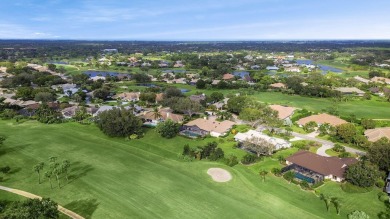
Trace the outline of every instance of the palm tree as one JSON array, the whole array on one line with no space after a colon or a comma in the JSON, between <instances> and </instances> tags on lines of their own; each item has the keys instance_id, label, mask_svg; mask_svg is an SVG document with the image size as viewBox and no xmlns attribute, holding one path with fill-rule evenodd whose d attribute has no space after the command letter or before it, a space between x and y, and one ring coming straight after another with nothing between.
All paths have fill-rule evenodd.
<instances>
[{"instance_id":1,"label":"palm tree","mask_svg":"<svg viewBox=\"0 0 390 219\"><path fill-rule=\"evenodd\" d=\"M265 170L261 170L259 173L259 174L262 178L264 183L265 180L265 177L268 173L269 172Z\"/></svg>"},{"instance_id":2,"label":"palm tree","mask_svg":"<svg viewBox=\"0 0 390 219\"><path fill-rule=\"evenodd\" d=\"M194 150L195 155L198 160L201 160L201 157L203 149L199 147Z\"/></svg>"},{"instance_id":3,"label":"palm tree","mask_svg":"<svg viewBox=\"0 0 390 219\"><path fill-rule=\"evenodd\" d=\"M53 188L51 180L52 176L52 172L53 171L49 170L45 172L44 176L49 179L50 184L51 188L52 190Z\"/></svg>"},{"instance_id":4,"label":"palm tree","mask_svg":"<svg viewBox=\"0 0 390 219\"><path fill-rule=\"evenodd\" d=\"M70 162L68 160L64 160L62 163L61 168L63 173L64 171L65 175L67 181L68 183L68 170L70 166Z\"/></svg>"},{"instance_id":5,"label":"palm tree","mask_svg":"<svg viewBox=\"0 0 390 219\"><path fill-rule=\"evenodd\" d=\"M322 194L320 194L320 199L324 201L326 206L327 211L329 211L330 206L331 202L331 198L329 196Z\"/></svg>"},{"instance_id":6,"label":"palm tree","mask_svg":"<svg viewBox=\"0 0 390 219\"><path fill-rule=\"evenodd\" d=\"M34 166L33 169L38 175L39 183L40 185L40 174L43 169L44 165L44 162L40 162L40 163Z\"/></svg>"},{"instance_id":7,"label":"palm tree","mask_svg":"<svg viewBox=\"0 0 390 219\"><path fill-rule=\"evenodd\" d=\"M340 201L337 197L333 197L332 196L331 201L335 207L338 215L340 214L341 206L342 206Z\"/></svg>"},{"instance_id":8,"label":"palm tree","mask_svg":"<svg viewBox=\"0 0 390 219\"><path fill-rule=\"evenodd\" d=\"M154 108L153 109L153 116L155 120L159 120L157 119L161 118L162 115L161 114L158 108L156 107Z\"/></svg>"},{"instance_id":9,"label":"palm tree","mask_svg":"<svg viewBox=\"0 0 390 219\"><path fill-rule=\"evenodd\" d=\"M59 164L60 163L55 163L53 166L52 173L56 176L57 184L58 182L58 187L61 188L60 183L60 177L59 177L62 172L62 170Z\"/></svg>"}]
</instances>

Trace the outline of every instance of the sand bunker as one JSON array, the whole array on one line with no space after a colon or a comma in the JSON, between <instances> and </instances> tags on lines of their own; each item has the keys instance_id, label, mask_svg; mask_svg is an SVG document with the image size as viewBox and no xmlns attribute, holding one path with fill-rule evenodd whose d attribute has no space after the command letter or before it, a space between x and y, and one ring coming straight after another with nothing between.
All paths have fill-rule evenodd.
<instances>
[{"instance_id":1,"label":"sand bunker","mask_svg":"<svg viewBox=\"0 0 390 219\"><path fill-rule=\"evenodd\" d=\"M210 168L209 170L208 168L207 174L211 176L214 181L219 182L227 182L231 180L232 178L231 174L228 171L221 168Z\"/></svg>"}]
</instances>

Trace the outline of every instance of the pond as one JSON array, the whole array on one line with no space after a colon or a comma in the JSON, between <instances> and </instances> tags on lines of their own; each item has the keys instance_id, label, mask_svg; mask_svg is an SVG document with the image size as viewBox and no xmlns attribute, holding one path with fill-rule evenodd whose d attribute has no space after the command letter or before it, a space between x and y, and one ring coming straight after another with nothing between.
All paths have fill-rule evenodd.
<instances>
[{"instance_id":1,"label":"pond","mask_svg":"<svg viewBox=\"0 0 390 219\"><path fill-rule=\"evenodd\" d=\"M162 73L174 73L172 74L181 73L186 73L186 70L176 70L166 69L168 70L163 70Z\"/></svg>"},{"instance_id":2,"label":"pond","mask_svg":"<svg viewBox=\"0 0 390 219\"><path fill-rule=\"evenodd\" d=\"M156 85L151 83L138 83L135 85L140 86L149 87L153 88L156 87L160 87Z\"/></svg>"},{"instance_id":3,"label":"pond","mask_svg":"<svg viewBox=\"0 0 390 219\"><path fill-rule=\"evenodd\" d=\"M318 66L318 67L322 72L322 74L327 74L329 72L341 73L344 71L341 69L335 68L330 66L319 64L315 64L313 60L296 60L296 63L300 65L304 64L309 65L314 65Z\"/></svg>"},{"instance_id":4,"label":"pond","mask_svg":"<svg viewBox=\"0 0 390 219\"><path fill-rule=\"evenodd\" d=\"M105 77L109 75L112 76L125 76L129 77L131 75L127 74L115 72L101 71L86 71L82 73L89 75L89 77L101 76Z\"/></svg>"}]
</instances>

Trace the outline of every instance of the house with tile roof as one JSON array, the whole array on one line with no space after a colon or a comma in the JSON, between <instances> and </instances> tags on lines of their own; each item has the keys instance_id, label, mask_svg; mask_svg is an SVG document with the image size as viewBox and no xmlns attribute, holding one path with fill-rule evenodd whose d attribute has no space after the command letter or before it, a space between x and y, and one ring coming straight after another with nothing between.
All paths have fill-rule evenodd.
<instances>
[{"instance_id":1,"label":"house with tile roof","mask_svg":"<svg viewBox=\"0 0 390 219\"><path fill-rule=\"evenodd\" d=\"M140 93L141 92L125 92L123 93L117 94L112 97L115 99L116 99L124 101L128 101L132 102L139 101Z\"/></svg>"},{"instance_id":2,"label":"house with tile roof","mask_svg":"<svg viewBox=\"0 0 390 219\"><path fill-rule=\"evenodd\" d=\"M383 83L390 84L390 78L378 77L376 76L372 78L371 79L372 82Z\"/></svg>"},{"instance_id":3,"label":"house with tile roof","mask_svg":"<svg viewBox=\"0 0 390 219\"><path fill-rule=\"evenodd\" d=\"M163 122L167 120L171 120L177 123L182 123L184 120L184 116L182 115L173 113L171 109L167 108L160 108L157 115L154 111L146 111L144 114L140 115L140 118L144 121L144 125L151 126L156 126L159 124L157 123Z\"/></svg>"},{"instance_id":4,"label":"house with tile roof","mask_svg":"<svg viewBox=\"0 0 390 219\"><path fill-rule=\"evenodd\" d=\"M300 180L304 180L310 183L314 183L329 179L333 181L340 182L344 180L344 174L349 165L356 163L358 160L354 158L325 157L311 152L302 150L286 158L286 164L289 165L282 170L285 171L289 170L295 172L295 177Z\"/></svg>"},{"instance_id":5,"label":"house with tile roof","mask_svg":"<svg viewBox=\"0 0 390 219\"><path fill-rule=\"evenodd\" d=\"M334 127L343 124L348 123L348 122L335 116L324 113L316 115L312 115L304 118L299 119L297 122L299 126L303 126L307 123L312 121L320 125L327 123Z\"/></svg>"},{"instance_id":6,"label":"house with tile roof","mask_svg":"<svg viewBox=\"0 0 390 219\"><path fill-rule=\"evenodd\" d=\"M236 77L232 74L228 73L226 74L224 74L222 78L224 80L232 80Z\"/></svg>"},{"instance_id":7,"label":"house with tile roof","mask_svg":"<svg viewBox=\"0 0 390 219\"><path fill-rule=\"evenodd\" d=\"M226 135L231 128L235 125L235 122L229 121L228 120L222 121L218 121L215 119L198 118L198 119L189 122L183 125L181 132L181 134L189 136L188 135L189 133L195 136L205 136L209 134L214 137L218 137Z\"/></svg>"},{"instance_id":8,"label":"house with tile roof","mask_svg":"<svg viewBox=\"0 0 390 219\"><path fill-rule=\"evenodd\" d=\"M288 125L292 124L291 119L292 115L293 115L296 108L292 107L285 106L279 105L270 105L269 107L274 110L278 112L278 117L281 121L282 119L286 125Z\"/></svg>"},{"instance_id":9,"label":"house with tile roof","mask_svg":"<svg viewBox=\"0 0 390 219\"><path fill-rule=\"evenodd\" d=\"M283 89L287 87L284 83L279 83L281 82L277 83L275 83L268 85L271 87L269 88L278 89Z\"/></svg>"},{"instance_id":10,"label":"house with tile roof","mask_svg":"<svg viewBox=\"0 0 390 219\"><path fill-rule=\"evenodd\" d=\"M386 138L390 140L390 127L380 127L382 128L369 129L364 132L364 134L370 142L375 142L381 139L382 138Z\"/></svg>"}]
</instances>

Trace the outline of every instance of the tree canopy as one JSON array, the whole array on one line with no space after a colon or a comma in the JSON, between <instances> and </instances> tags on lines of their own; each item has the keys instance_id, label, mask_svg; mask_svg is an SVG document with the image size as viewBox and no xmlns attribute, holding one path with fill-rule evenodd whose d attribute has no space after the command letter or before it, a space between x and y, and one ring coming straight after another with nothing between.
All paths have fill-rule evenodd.
<instances>
[{"instance_id":1,"label":"tree canopy","mask_svg":"<svg viewBox=\"0 0 390 219\"><path fill-rule=\"evenodd\" d=\"M380 170L388 172L389 170L390 172L390 141L386 138L382 138L373 144L368 150L367 157L370 161L378 166Z\"/></svg>"},{"instance_id":2,"label":"tree canopy","mask_svg":"<svg viewBox=\"0 0 390 219\"><path fill-rule=\"evenodd\" d=\"M132 110L127 110L123 108L115 108L99 113L96 117L95 122L101 131L107 135L111 137L124 137L128 136L132 134L136 134L138 135L142 133L142 129L141 128L143 123L142 123L141 119L137 117L133 114Z\"/></svg>"},{"instance_id":3,"label":"tree canopy","mask_svg":"<svg viewBox=\"0 0 390 219\"><path fill-rule=\"evenodd\" d=\"M48 198L43 198L42 200L36 199L28 199L24 201L20 201L12 202L4 206L0 205L0 209L4 207L4 211L0 211L0 218L25 218L34 219L47 218L54 219L59 218L58 204Z\"/></svg>"},{"instance_id":4,"label":"tree canopy","mask_svg":"<svg viewBox=\"0 0 390 219\"><path fill-rule=\"evenodd\" d=\"M172 138L176 136L176 135L179 131L179 124L169 119L164 122L161 122L157 125L156 130L162 137L168 138Z\"/></svg>"},{"instance_id":5,"label":"tree canopy","mask_svg":"<svg viewBox=\"0 0 390 219\"><path fill-rule=\"evenodd\" d=\"M368 162L362 161L360 161L357 163L349 166L345 174L345 177L347 181L354 185L362 187L369 187L373 186L378 178L380 178L381 174L377 166Z\"/></svg>"}]
</instances>

